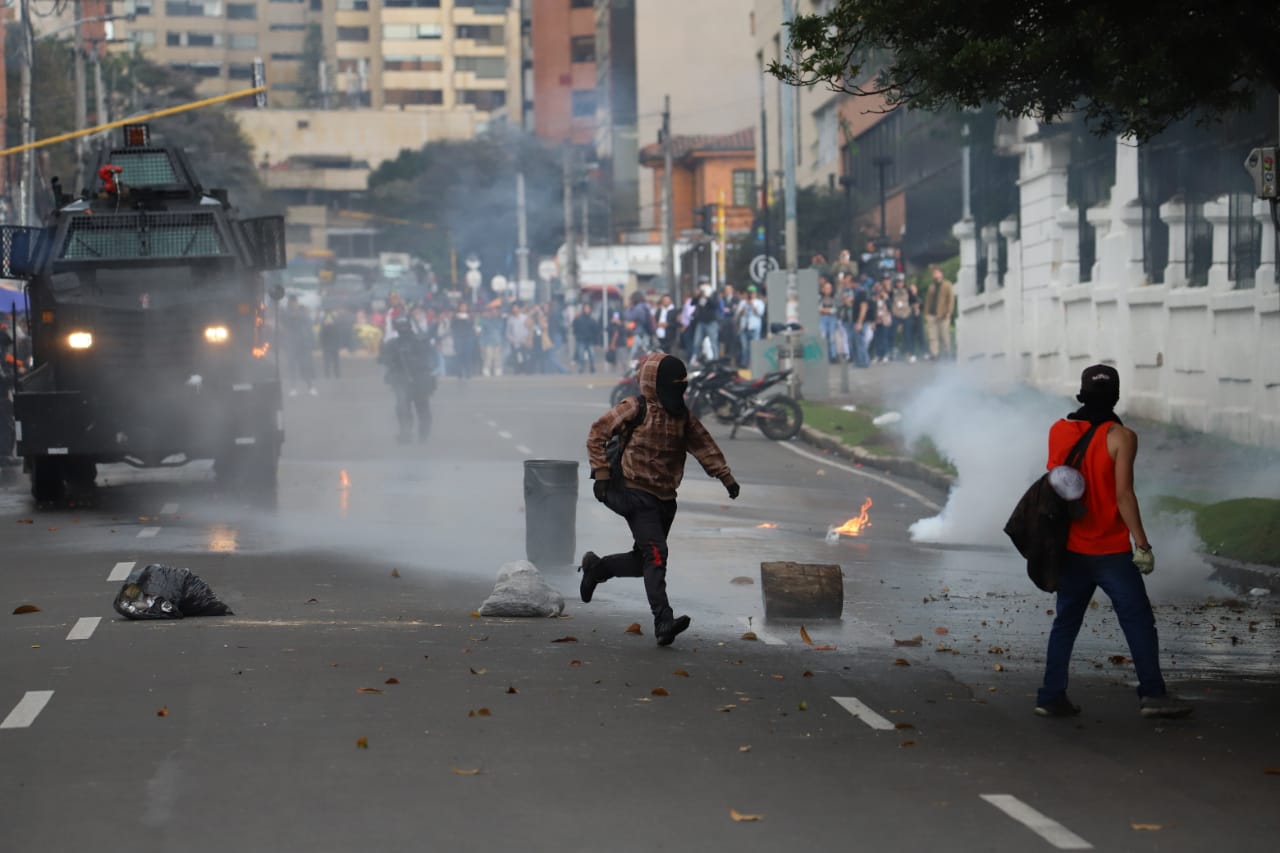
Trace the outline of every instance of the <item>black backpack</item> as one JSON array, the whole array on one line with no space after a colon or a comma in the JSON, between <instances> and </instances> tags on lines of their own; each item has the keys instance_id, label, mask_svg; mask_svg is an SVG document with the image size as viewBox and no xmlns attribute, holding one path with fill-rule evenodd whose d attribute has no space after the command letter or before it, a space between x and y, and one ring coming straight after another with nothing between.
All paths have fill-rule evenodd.
<instances>
[{"instance_id":1,"label":"black backpack","mask_svg":"<svg viewBox=\"0 0 1280 853\"><path fill-rule=\"evenodd\" d=\"M622 429L610 436L605 445L605 456L610 468L611 482L621 485L624 481L624 476L622 470L622 458L626 448L635 429L644 422L646 415L646 402L644 396L636 395L639 405L638 412Z\"/></svg>"},{"instance_id":2,"label":"black backpack","mask_svg":"<svg viewBox=\"0 0 1280 853\"><path fill-rule=\"evenodd\" d=\"M1049 481L1050 473L1046 472L1029 487L1018 502L1004 528L1020 555L1026 559L1028 576L1039 589L1050 592L1057 590L1059 576L1067 548L1067 541L1072 519L1078 516L1079 502L1068 501L1058 495ZM1092 424L1071 449L1064 464L1069 467L1079 469L1089 444L1099 424Z\"/></svg>"}]
</instances>

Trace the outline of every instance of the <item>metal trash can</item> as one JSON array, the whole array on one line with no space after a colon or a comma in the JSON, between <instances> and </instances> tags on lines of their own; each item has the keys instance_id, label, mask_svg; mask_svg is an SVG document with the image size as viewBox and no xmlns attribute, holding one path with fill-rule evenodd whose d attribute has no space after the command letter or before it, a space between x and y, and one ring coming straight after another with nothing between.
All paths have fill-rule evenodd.
<instances>
[{"instance_id":1,"label":"metal trash can","mask_svg":"<svg viewBox=\"0 0 1280 853\"><path fill-rule=\"evenodd\" d=\"M526 524L526 558L540 569L575 565L576 544L576 507L578 492L578 462L540 459L524 460L524 489Z\"/></svg>"}]
</instances>

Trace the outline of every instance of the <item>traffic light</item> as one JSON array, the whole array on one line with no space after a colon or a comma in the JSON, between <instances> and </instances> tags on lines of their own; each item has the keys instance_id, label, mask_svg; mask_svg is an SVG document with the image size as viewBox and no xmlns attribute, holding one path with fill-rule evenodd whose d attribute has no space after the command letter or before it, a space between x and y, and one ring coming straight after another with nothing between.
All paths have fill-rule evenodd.
<instances>
[{"instance_id":1,"label":"traffic light","mask_svg":"<svg viewBox=\"0 0 1280 853\"><path fill-rule=\"evenodd\" d=\"M715 235L716 231L716 205L712 204L698 207L694 209L694 224L696 228L709 235Z\"/></svg>"}]
</instances>

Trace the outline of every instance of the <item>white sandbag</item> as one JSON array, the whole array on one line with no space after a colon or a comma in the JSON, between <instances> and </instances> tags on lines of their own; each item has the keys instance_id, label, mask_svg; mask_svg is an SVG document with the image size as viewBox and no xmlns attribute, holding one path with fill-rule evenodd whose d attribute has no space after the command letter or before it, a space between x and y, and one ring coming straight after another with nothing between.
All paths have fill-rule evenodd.
<instances>
[{"instance_id":1,"label":"white sandbag","mask_svg":"<svg viewBox=\"0 0 1280 853\"><path fill-rule=\"evenodd\" d=\"M560 615L564 607L563 597L545 582L534 565L525 559L504 564L499 571L496 585L492 593L479 608L480 616L523 617L554 617Z\"/></svg>"}]
</instances>

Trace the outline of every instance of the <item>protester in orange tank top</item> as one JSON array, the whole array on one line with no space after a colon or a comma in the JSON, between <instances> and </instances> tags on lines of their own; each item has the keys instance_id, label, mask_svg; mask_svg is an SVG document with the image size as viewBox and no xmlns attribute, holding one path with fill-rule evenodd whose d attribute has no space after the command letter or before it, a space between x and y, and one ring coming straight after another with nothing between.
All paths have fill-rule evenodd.
<instances>
[{"instance_id":1,"label":"protester in orange tank top","mask_svg":"<svg viewBox=\"0 0 1280 853\"><path fill-rule=\"evenodd\" d=\"M1098 364L1084 369L1077 399L1083 407L1054 424L1049 433L1048 469L1064 464L1073 446L1093 424L1097 426L1080 466L1085 481L1084 514L1072 521L1067 544L1067 556L1059 580L1056 612L1048 643L1044 682L1037 695L1036 714L1050 718L1079 715L1081 709L1069 701L1066 693L1072 649L1091 599L1099 586L1109 595L1127 641L1137 676L1140 713L1145 717L1177 717L1189 715L1193 708L1167 691L1158 660L1158 640L1153 613L1142 576L1154 570L1154 554L1143 525L1133 482L1138 441L1136 433L1124 426L1113 410L1119 399L1119 373L1111 366Z\"/></svg>"}]
</instances>

